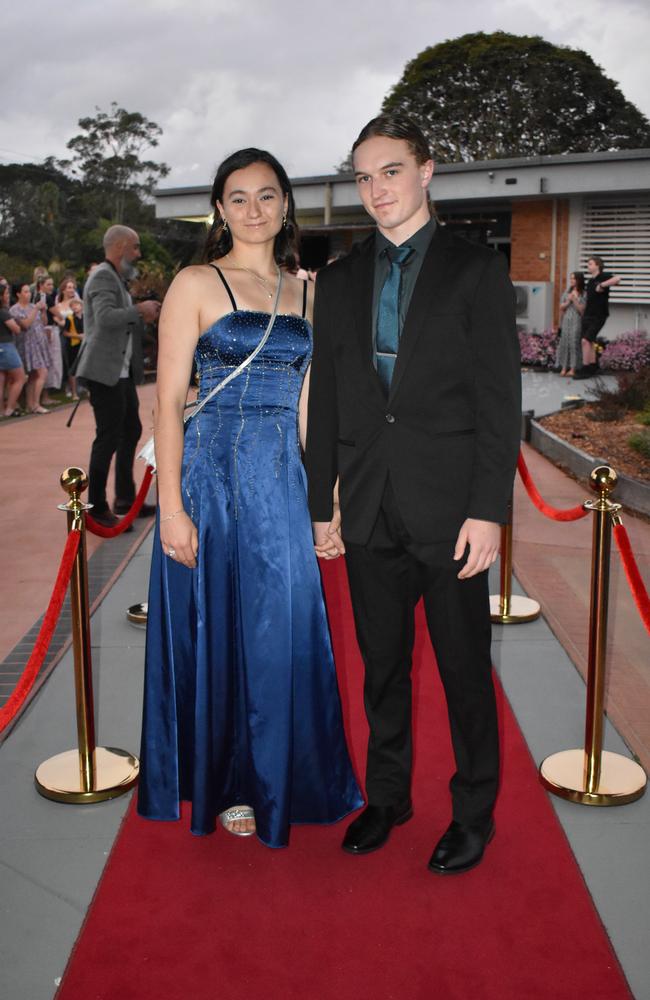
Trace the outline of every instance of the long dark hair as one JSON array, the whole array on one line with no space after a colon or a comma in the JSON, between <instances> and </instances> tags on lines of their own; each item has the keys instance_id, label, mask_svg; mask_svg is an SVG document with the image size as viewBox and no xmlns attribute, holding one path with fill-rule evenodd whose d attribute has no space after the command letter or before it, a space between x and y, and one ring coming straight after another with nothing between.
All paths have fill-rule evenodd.
<instances>
[{"instance_id":1,"label":"long dark hair","mask_svg":"<svg viewBox=\"0 0 650 1000\"><path fill-rule=\"evenodd\" d=\"M578 271L573 271L575 272L570 272L575 279L576 285L576 289L579 294L583 294L585 289L585 279L583 273Z\"/></svg>"},{"instance_id":2,"label":"long dark hair","mask_svg":"<svg viewBox=\"0 0 650 1000\"><path fill-rule=\"evenodd\" d=\"M290 270L297 268L298 258L299 230L295 217L295 202L290 182L287 173L275 157L267 151L254 148L247 148L234 152L219 165L213 184L210 199L215 215L204 246L203 258L205 262L225 256L232 248L232 237L229 229L225 228L217 207L217 201L222 201L226 181L232 173L257 163L264 163L271 167L287 200L286 221L276 236L274 246L274 257L277 264Z\"/></svg>"}]
</instances>

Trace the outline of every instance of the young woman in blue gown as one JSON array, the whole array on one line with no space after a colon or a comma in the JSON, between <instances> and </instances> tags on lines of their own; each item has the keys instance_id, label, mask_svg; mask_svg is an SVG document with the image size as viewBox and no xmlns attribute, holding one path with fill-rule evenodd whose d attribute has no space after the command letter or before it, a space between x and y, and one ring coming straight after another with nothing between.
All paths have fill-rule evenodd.
<instances>
[{"instance_id":1,"label":"young woman in blue gown","mask_svg":"<svg viewBox=\"0 0 650 1000\"><path fill-rule=\"evenodd\" d=\"M206 244L206 264L188 267L176 276L167 294L160 319L155 437L159 508L150 579L139 810L143 817L161 820L179 819L181 800L191 801L191 830L198 835L214 831L218 817L229 832L242 835L254 833L269 847L286 846L291 823L334 823L363 803L348 757L321 582L312 540L301 451L305 438L309 364L311 356L311 289L288 272L294 266L297 232L292 191L285 171L270 153L249 148L231 155L218 169L211 196L215 219ZM183 428L183 412L194 359L198 368L200 401L253 352L265 333L282 268L282 284L276 319L260 354Z\"/></svg>"}]
</instances>

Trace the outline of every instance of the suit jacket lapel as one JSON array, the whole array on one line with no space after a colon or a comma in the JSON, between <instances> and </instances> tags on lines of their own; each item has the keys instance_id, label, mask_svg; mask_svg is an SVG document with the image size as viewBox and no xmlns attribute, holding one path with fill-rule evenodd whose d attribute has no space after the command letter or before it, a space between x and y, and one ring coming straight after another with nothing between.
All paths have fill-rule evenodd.
<instances>
[{"instance_id":1,"label":"suit jacket lapel","mask_svg":"<svg viewBox=\"0 0 650 1000\"><path fill-rule=\"evenodd\" d=\"M444 298L444 289L446 281L446 267L448 263L448 238L443 228L438 225L422 264L412 295L400 340L389 396L389 401L393 400L405 370L413 354L414 348L436 300Z\"/></svg>"}]
</instances>

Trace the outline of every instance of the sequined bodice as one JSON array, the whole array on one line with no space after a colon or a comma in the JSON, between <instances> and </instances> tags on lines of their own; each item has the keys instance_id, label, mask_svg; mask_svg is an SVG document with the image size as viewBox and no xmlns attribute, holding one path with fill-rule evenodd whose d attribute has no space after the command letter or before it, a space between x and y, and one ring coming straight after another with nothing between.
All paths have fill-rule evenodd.
<instances>
[{"instance_id":1,"label":"sequined bodice","mask_svg":"<svg viewBox=\"0 0 650 1000\"><path fill-rule=\"evenodd\" d=\"M248 501L259 504L260 492L267 492L269 482L289 473L295 488L304 491L298 432L298 403L305 373L311 359L312 347L311 327L304 318L279 313L264 347L250 364L221 391L216 394L188 424L185 439L183 470L183 488L191 516L197 514L199 498L207 490L221 490L229 496L235 516L239 517L241 504ZM269 314L237 309L225 315L199 337L195 355L199 377L199 400L204 397L254 351L266 329Z\"/></svg>"},{"instance_id":2,"label":"sequined bodice","mask_svg":"<svg viewBox=\"0 0 650 1000\"><path fill-rule=\"evenodd\" d=\"M292 314L279 314L276 318L270 335L262 350L245 370L207 404L206 408L229 406L270 409L278 408L296 410L305 372L311 359L312 347L311 328L307 320ZM199 380L199 399L203 398L236 367L252 353L264 334L269 318L266 313L246 310L237 310L225 315L203 333L199 339L195 355Z\"/></svg>"}]
</instances>

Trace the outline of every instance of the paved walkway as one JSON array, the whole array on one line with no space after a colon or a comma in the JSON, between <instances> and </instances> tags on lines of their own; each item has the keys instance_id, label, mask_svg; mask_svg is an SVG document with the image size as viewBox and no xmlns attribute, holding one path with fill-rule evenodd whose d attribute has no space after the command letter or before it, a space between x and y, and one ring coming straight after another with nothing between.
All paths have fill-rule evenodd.
<instances>
[{"instance_id":1,"label":"paved walkway","mask_svg":"<svg viewBox=\"0 0 650 1000\"><path fill-rule=\"evenodd\" d=\"M2 661L43 612L48 602L63 549L67 530L66 515L57 509L57 505L68 500L59 483L61 472L68 466L77 466L87 470L91 443L94 436L94 421L90 404L83 400L69 429L65 425L72 411L72 406L61 407L45 415L25 416L19 419L0 421L0 454L2 458L2 474L0 486L0 508L2 512L3 539L2 552L3 571L0 575L0 661ZM151 435L149 415L152 409L155 389L154 384L139 388L143 441ZM104 543L100 538L88 534L88 551L90 556ZM145 470L144 462L138 461L135 469L137 481L141 480ZM109 479L109 492L113 490L112 475Z\"/></svg>"}]
</instances>

